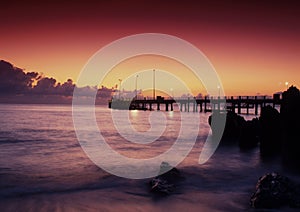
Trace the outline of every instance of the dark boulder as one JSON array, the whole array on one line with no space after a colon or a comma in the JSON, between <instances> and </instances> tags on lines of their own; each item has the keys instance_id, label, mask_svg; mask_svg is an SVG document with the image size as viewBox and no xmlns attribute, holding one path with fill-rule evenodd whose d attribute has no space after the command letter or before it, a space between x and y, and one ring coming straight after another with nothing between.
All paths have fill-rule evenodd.
<instances>
[{"instance_id":1,"label":"dark boulder","mask_svg":"<svg viewBox=\"0 0 300 212\"><path fill-rule=\"evenodd\" d=\"M214 120L223 120L221 119L226 120L224 129L220 144L236 144L241 135L242 125L246 122L244 118L231 111L226 112L228 113L221 113L215 112L210 116L209 117L208 122L212 130L212 134L214 137L214 134L219 132L221 130L217 123L214 125L212 124Z\"/></svg>"},{"instance_id":2,"label":"dark boulder","mask_svg":"<svg viewBox=\"0 0 300 212\"><path fill-rule=\"evenodd\" d=\"M283 160L284 164L300 171L300 91L296 87L292 86L282 94L282 103L280 112L281 118L282 135L283 141Z\"/></svg>"},{"instance_id":3,"label":"dark boulder","mask_svg":"<svg viewBox=\"0 0 300 212\"><path fill-rule=\"evenodd\" d=\"M225 126L221 140L221 145L236 144L238 143L240 147L244 149L256 147L259 141L260 129L260 124L258 119L256 118L250 121L247 121L241 116L232 111L228 111L226 115L226 113L214 113L210 116L208 121L212 129L212 133L213 135L220 130L218 125L216 124L213 128L212 123L213 118L217 119L221 119L222 118L226 120ZM221 116L226 116L226 119L225 118L225 117L219 117Z\"/></svg>"},{"instance_id":4,"label":"dark boulder","mask_svg":"<svg viewBox=\"0 0 300 212\"><path fill-rule=\"evenodd\" d=\"M282 146L281 137L280 119L280 115L278 111L274 108L270 106L267 106L262 108L261 114L259 119L261 128L260 145L260 152L262 156L268 156L279 155Z\"/></svg>"},{"instance_id":5,"label":"dark boulder","mask_svg":"<svg viewBox=\"0 0 300 212\"><path fill-rule=\"evenodd\" d=\"M256 118L254 118L250 121L246 121L242 124L241 129L241 134L239 140L239 144L240 148L245 149L252 148L257 146L259 142L260 128L259 120Z\"/></svg>"},{"instance_id":6,"label":"dark boulder","mask_svg":"<svg viewBox=\"0 0 300 212\"><path fill-rule=\"evenodd\" d=\"M161 178L157 177L155 177L150 181L151 191L152 192L156 193L163 194L167 195L171 193L175 190L175 185Z\"/></svg>"},{"instance_id":7,"label":"dark boulder","mask_svg":"<svg viewBox=\"0 0 300 212\"><path fill-rule=\"evenodd\" d=\"M164 162L162 162L160 169L159 175L151 180L150 182L151 192L153 192L157 194L167 195L173 193L176 187L177 187L177 183L181 180L183 179L183 178L179 170L174 167L171 167L168 163Z\"/></svg>"},{"instance_id":8,"label":"dark boulder","mask_svg":"<svg viewBox=\"0 0 300 212\"><path fill-rule=\"evenodd\" d=\"M277 173L273 173L269 173L263 176L258 180L255 193L251 196L250 203L252 207L257 208L277 208L288 205L292 207L300 207L299 194L297 188L293 182L288 178Z\"/></svg>"}]
</instances>

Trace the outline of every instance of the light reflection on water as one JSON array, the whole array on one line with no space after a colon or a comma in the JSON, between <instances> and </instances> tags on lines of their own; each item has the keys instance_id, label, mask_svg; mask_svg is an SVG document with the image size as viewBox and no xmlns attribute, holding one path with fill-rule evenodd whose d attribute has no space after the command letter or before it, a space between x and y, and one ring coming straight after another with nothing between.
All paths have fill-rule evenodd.
<instances>
[{"instance_id":1,"label":"light reflection on water","mask_svg":"<svg viewBox=\"0 0 300 212\"><path fill-rule=\"evenodd\" d=\"M20 173L23 175L34 175L52 178L56 180L63 176L71 176L84 170L88 167L94 166L81 149L76 137L74 130L72 118L72 108L68 106L38 105L0 105L0 111L2 119L0 126L0 137L1 153L0 164L1 170L9 169L11 173ZM170 148L178 136L181 117L179 112L138 111L130 111L129 118L134 129L142 133L151 128L150 122L151 114L158 115L163 115L166 121L166 127L161 136L156 140L148 144L138 144L130 142L123 138L118 132L114 126L111 116L111 111L105 107L96 107L95 112L97 118L98 126L107 143L115 150L128 157L137 158L150 158L163 153ZM200 132L202 135L198 139L204 139L207 132L208 126L206 122L209 114L202 114ZM78 130L83 130L93 139L93 133L87 128ZM82 111L89 111L93 108L81 107ZM197 149L202 145L196 145ZM121 113L126 111L115 111ZM152 136L155 137L156 130ZM191 117L194 114L190 113ZM154 121L154 124L159 124Z\"/></svg>"},{"instance_id":2,"label":"light reflection on water","mask_svg":"<svg viewBox=\"0 0 300 212\"><path fill-rule=\"evenodd\" d=\"M71 190L78 191L78 189L101 189L109 187L119 190L127 190L129 185L127 181L114 178L93 164L82 150L77 140L73 125L71 106L35 105L3 105L0 108L0 196L11 197L21 194L29 194L38 192L45 193ZM260 160L258 148L249 151L241 152L238 147L220 147L207 163L200 165L198 163L199 156L210 129L207 123L209 113L201 113L199 134L193 149L188 156L178 167L186 174L185 188L187 193L194 191L211 192L217 191L242 193L249 192L259 176L270 171L283 171L277 160L266 163ZM134 129L141 133L147 132L152 128L149 118L151 113L164 114L166 122L166 128L158 139L148 144L140 144L129 142L120 135L114 126L111 116L111 111L105 107L96 107L95 112L99 129L109 145L116 151L128 157L137 158L150 158L163 153L171 147L178 136L181 118L180 112L134 111L129 111L129 119ZM88 128L84 129L88 136L94 137ZM83 112L93 109L82 107ZM139 192L145 192L141 186ZM191 111L187 116L194 116ZM249 115L246 119L253 119ZM123 111L114 111L118 114ZM190 128L194 128L192 122Z\"/></svg>"}]
</instances>

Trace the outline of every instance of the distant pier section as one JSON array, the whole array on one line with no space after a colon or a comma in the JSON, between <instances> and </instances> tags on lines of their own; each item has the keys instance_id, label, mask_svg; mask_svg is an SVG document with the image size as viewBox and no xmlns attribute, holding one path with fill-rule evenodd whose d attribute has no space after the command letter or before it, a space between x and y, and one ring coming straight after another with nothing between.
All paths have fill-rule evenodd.
<instances>
[{"instance_id":1,"label":"distant pier section","mask_svg":"<svg viewBox=\"0 0 300 212\"><path fill-rule=\"evenodd\" d=\"M282 100L280 94L274 94L273 97L261 96L253 96L219 97L206 97L197 99L192 97L183 99L183 98L174 99L172 98L165 99L164 97L158 96L154 99L145 98L141 99L123 100L125 99L112 99L109 103L109 108L115 109L134 110L158 110L173 111L175 107L179 110L183 112L207 112L220 111L218 112L227 111L233 111L239 114L253 114L257 115L261 108L267 105L270 105L274 107L281 106Z\"/></svg>"}]
</instances>

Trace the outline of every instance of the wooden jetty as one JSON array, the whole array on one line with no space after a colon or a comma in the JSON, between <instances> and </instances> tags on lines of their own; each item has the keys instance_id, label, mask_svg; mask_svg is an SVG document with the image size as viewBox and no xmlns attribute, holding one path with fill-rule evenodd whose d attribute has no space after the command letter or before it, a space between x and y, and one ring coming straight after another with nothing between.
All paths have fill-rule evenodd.
<instances>
[{"instance_id":1,"label":"wooden jetty","mask_svg":"<svg viewBox=\"0 0 300 212\"><path fill-rule=\"evenodd\" d=\"M191 112L201 112L224 111L232 111L236 112L241 115L242 109L246 110L245 114L250 114L250 109L254 110L254 114L258 116L258 110L267 105L277 106L281 106L282 101L279 95L274 94L273 98L267 98L267 96L254 96L222 97L207 97L196 99L198 98L174 99L172 98L166 99L160 96L155 99L149 99L145 98L141 99L125 100L111 100L109 103L109 108L116 109L122 109L153 110L161 110L161 106L164 105L165 111L173 111L176 103L180 111Z\"/></svg>"}]
</instances>

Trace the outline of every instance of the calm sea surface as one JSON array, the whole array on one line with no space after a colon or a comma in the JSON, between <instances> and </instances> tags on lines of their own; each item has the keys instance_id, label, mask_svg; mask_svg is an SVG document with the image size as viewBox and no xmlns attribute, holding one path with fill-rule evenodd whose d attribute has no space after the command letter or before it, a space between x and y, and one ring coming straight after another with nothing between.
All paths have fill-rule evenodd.
<instances>
[{"instance_id":1,"label":"calm sea surface","mask_svg":"<svg viewBox=\"0 0 300 212\"><path fill-rule=\"evenodd\" d=\"M299 181L299 177L286 171L281 167L279 159L273 159L266 161L261 160L258 148L247 151L241 151L237 146L225 147L220 147L210 160L204 164L198 164L199 155L210 130L207 120L210 113L200 113L200 130L195 144L192 150L185 160L178 165L178 169L183 173L185 179L174 194L159 201L153 198L147 185L148 179L134 180L113 176L96 166L83 151L78 141L74 130L71 106L37 105L16 105L0 104L0 207L1 211L78 211L85 210L90 211L109 210L162 210L166 207L177 209L187 208L191 210L216 211L235 211L252 210L249 206L249 201L251 194L254 190L257 179L266 172L277 171ZM114 126L110 110L104 107L96 107L96 115L98 126L110 147L126 157L139 158L150 158L160 154L169 149L177 138L180 127L180 112L134 111L129 112L129 118L134 129L142 133L150 129L149 117L158 114L164 117L166 127L156 141L148 145L133 144L120 135ZM116 113L123 113L128 111L116 111ZM188 129L193 129L192 123ZM188 114L193 117L193 112Z\"/></svg>"}]
</instances>

